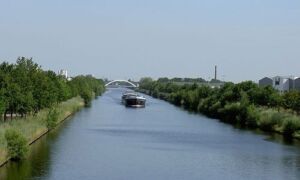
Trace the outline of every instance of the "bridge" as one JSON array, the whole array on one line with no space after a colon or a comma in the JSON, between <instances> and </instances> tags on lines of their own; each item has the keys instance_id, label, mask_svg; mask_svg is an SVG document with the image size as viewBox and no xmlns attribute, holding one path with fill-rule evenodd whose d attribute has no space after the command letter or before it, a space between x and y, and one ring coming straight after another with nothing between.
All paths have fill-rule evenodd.
<instances>
[{"instance_id":1,"label":"bridge","mask_svg":"<svg viewBox=\"0 0 300 180\"><path fill-rule=\"evenodd\" d=\"M127 80L114 80L112 81L111 81L105 84L105 87L111 86L124 87L132 88L136 88L140 85L138 84L134 84L134 83ZM120 83L123 84L128 84L126 85L120 85Z\"/></svg>"}]
</instances>

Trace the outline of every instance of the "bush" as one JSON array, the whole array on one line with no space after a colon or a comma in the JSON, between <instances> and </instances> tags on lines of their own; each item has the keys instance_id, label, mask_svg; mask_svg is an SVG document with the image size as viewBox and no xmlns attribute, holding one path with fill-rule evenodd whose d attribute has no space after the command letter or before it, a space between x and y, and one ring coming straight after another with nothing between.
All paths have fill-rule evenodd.
<instances>
[{"instance_id":1,"label":"bush","mask_svg":"<svg viewBox=\"0 0 300 180\"><path fill-rule=\"evenodd\" d=\"M224 108L219 111L222 113L222 114L224 118L222 118L224 121L232 124L236 124L239 116L240 114L241 106L240 108L240 103L229 103L225 105Z\"/></svg>"},{"instance_id":2,"label":"bush","mask_svg":"<svg viewBox=\"0 0 300 180\"><path fill-rule=\"evenodd\" d=\"M211 110L215 110L210 108L213 106L215 106L212 108L218 108L216 107L220 105L217 104L218 101L214 98L216 97L210 96L212 97L203 98L205 99L200 99L198 105L197 110L202 113L209 115L211 115Z\"/></svg>"},{"instance_id":3,"label":"bush","mask_svg":"<svg viewBox=\"0 0 300 180\"><path fill-rule=\"evenodd\" d=\"M271 116L273 122L277 124L275 125L278 125L278 127L282 126L283 124L284 119L290 116L290 115L287 114L282 112L274 112Z\"/></svg>"},{"instance_id":4,"label":"bush","mask_svg":"<svg viewBox=\"0 0 300 180\"><path fill-rule=\"evenodd\" d=\"M261 114L259 122L259 126L262 130L267 131L274 131L274 127L277 123L276 120L277 119L271 118L275 116L273 116L273 112L271 111L266 111Z\"/></svg>"},{"instance_id":5,"label":"bush","mask_svg":"<svg viewBox=\"0 0 300 180\"><path fill-rule=\"evenodd\" d=\"M48 129L52 129L55 128L55 127L57 124L59 114L56 108L51 108L48 113L46 121L46 124Z\"/></svg>"},{"instance_id":6,"label":"bush","mask_svg":"<svg viewBox=\"0 0 300 180\"><path fill-rule=\"evenodd\" d=\"M271 117L270 116L262 115L259 121L259 125L260 129L264 130L265 131L274 131L274 126L275 124L273 122Z\"/></svg>"},{"instance_id":7,"label":"bush","mask_svg":"<svg viewBox=\"0 0 300 180\"><path fill-rule=\"evenodd\" d=\"M20 160L24 158L28 150L26 138L20 133L17 131L13 129L7 129L5 133L5 138L7 142L8 155L14 160Z\"/></svg>"},{"instance_id":8,"label":"bush","mask_svg":"<svg viewBox=\"0 0 300 180\"><path fill-rule=\"evenodd\" d=\"M298 117L292 116L290 117L288 117L284 119L283 126L283 132L284 136L288 137L292 137L295 132L300 129L300 119Z\"/></svg>"},{"instance_id":9,"label":"bush","mask_svg":"<svg viewBox=\"0 0 300 180\"><path fill-rule=\"evenodd\" d=\"M259 113L258 110L253 106L255 105L251 105L247 107L247 114L246 121L246 125L252 128L257 127L258 122L260 115L259 117Z\"/></svg>"},{"instance_id":10,"label":"bush","mask_svg":"<svg viewBox=\"0 0 300 180\"><path fill-rule=\"evenodd\" d=\"M219 111L222 107L220 102L218 100L217 102L213 104L213 105L209 107L209 111L212 117L218 118L219 116Z\"/></svg>"},{"instance_id":11,"label":"bush","mask_svg":"<svg viewBox=\"0 0 300 180\"><path fill-rule=\"evenodd\" d=\"M152 96L155 98L159 98L159 92L157 88L155 88L152 92Z\"/></svg>"},{"instance_id":12,"label":"bush","mask_svg":"<svg viewBox=\"0 0 300 180\"><path fill-rule=\"evenodd\" d=\"M84 100L85 106L90 106L93 96L92 92L88 90L85 90L81 92L80 95Z\"/></svg>"}]
</instances>

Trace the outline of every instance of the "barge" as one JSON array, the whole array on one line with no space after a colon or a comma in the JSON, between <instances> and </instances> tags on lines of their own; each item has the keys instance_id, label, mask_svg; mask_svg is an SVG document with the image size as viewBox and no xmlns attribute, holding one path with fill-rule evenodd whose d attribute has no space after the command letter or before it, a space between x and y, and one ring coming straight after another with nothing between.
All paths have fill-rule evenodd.
<instances>
[{"instance_id":1,"label":"barge","mask_svg":"<svg viewBox=\"0 0 300 180\"><path fill-rule=\"evenodd\" d=\"M134 92L125 92L122 96L122 103L127 107L135 107L133 108L145 107L146 99L146 98Z\"/></svg>"}]
</instances>

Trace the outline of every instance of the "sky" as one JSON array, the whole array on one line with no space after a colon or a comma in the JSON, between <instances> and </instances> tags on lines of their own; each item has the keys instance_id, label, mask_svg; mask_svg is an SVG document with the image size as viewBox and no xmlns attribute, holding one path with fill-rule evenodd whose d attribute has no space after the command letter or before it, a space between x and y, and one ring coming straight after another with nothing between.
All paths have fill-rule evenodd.
<instances>
[{"instance_id":1,"label":"sky","mask_svg":"<svg viewBox=\"0 0 300 180\"><path fill-rule=\"evenodd\" d=\"M120 0L0 0L0 61L15 62L19 56L31 57L45 69L55 70L66 69L73 76L81 74L91 74L99 78L118 79L129 79L138 80L142 77L150 77L154 78L163 77L201 77L210 80L214 75L214 66L218 65L218 78L222 80L237 82L248 80L256 81L264 76L287 75L293 75L300 76L300 0L253 0L249 1L233 0Z\"/></svg>"}]
</instances>

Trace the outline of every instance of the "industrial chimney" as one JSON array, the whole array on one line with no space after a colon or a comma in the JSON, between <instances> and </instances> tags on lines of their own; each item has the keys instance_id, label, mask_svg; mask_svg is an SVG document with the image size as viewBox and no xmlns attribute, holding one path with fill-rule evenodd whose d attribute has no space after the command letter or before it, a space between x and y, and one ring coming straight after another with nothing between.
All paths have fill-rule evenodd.
<instances>
[{"instance_id":1,"label":"industrial chimney","mask_svg":"<svg viewBox=\"0 0 300 180\"><path fill-rule=\"evenodd\" d=\"M217 66L215 64L215 78L213 79L217 80Z\"/></svg>"}]
</instances>

